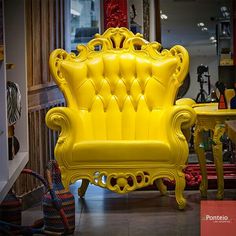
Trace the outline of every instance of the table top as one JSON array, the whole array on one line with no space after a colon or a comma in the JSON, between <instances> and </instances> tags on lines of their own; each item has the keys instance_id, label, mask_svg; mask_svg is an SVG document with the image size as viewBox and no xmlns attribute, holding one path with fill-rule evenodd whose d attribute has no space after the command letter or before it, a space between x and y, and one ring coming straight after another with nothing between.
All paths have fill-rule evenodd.
<instances>
[{"instance_id":1,"label":"table top","mask_svg":"<svg viewBox=\"0 0 236 236\"><path fill-rule=\"evenodd\" d=\"M214 116L223 116L227 115L232 116L236 116L236 109L218 109L218 103L203 103L201 104L197 104L193 105L193 107L197 115Z\"/></svg>"}]
</instances>

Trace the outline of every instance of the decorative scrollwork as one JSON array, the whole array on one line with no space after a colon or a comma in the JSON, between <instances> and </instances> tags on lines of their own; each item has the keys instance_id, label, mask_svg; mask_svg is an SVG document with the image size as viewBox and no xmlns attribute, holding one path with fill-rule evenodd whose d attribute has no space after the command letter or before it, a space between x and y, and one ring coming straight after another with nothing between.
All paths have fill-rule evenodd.
<instances>
[{"instance_id":1,"label":"decorative scrollwork","mask_svg":"<svg viewBox=\"0 0 236 236\"><path fill-rule=\"evenodd\" d=\"M119 193L126 193L134 190L140 188L144 187L149 185L151 181L150 176L147 172L141 171L137 171L135 174L131 173L113 173L109 174L106 172L95 172L94 175L93 184L97 185L101 187L106 188L112 191Z\"/></svg>"},{"instance_id":2,"label":"decorative scrollwork","mask_svg":"<svg viewBox=\"0 0 236 236\"><path fill-rule=\"evenodd\" d=\"M173 61L176 65L176 69L171 77L173 84L181 84L185 77L181 75L187 74L188 66L188 53L183 47L178 45L173 47L169 50L166 49L162 50L161 44L157 42L149 42L144 39L142 34L139 33L135 34L124 27L118 28L110 28L106 30L103 34L96 34L94 38L86 45L77 45L78 56L73 53L68 53L62 49L58 49L52 52L50 58L50 64L51 72L56 82L60 87L61 90L66 97L72 96L68 88L67 83L65 76L62 72L61 65L72 62L73 63L78 63L86 60L90 58L96 57L110 52L119 54L120 53L129 53L133 54L150 59L151 58L155 60L164 60L168 58L173 59Z\"/></svg>"},{"instance_id":3,"label":"decorative scrollwork","mask_svg":"<svg viewBox=\"0 0 236 236\"><path fill-rule=\"evenodd\" d=\"M142 34L138 33L134 34L126 28L123 27L119 28L110 28L106 30L103 34L96 34L94 38L89 42L88 42L87 46L83 45L77 45L77 51L80 53L76 57L74 53L67 54L70 56L66 60L79 60L77 59L83 60L87 58L91 55L105 52L108 50L125 50L143 54L153 58L159 58L167 56L171 57L174 55L168 50L164 50L161 52L162 47L160 43L156 42L151 43L145 40ZM61 55L57 57L61 60ZM64 53L63 51L59 53Z\"/></svg>"},{"instance_id":4,"label":"decorative scrollwork","mask_svg":"<svg viewBox=\"0 0 236 236\"><path fill-rule=\"evenodd\" d=\"M110 28L105 31L102 35L98 34L95 35L95 39L91 40L88 44L89 49L94 49L94 46L101 45L101 51L104 51L108 49L139 49L144 45L149 44L147 43L149 42L144 39L143 40L143 35L139 33L135 34L134 34L126 28L123 27L119 28Z\"/></svg>"}]
</instances>

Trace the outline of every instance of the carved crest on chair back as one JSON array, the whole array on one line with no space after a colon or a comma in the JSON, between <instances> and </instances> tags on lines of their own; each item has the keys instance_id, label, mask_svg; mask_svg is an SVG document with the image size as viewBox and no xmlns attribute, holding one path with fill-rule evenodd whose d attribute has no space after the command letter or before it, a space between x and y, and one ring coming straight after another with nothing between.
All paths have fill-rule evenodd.
<instances>
[{"instance_id":1,"label":"carved crest on chair back","mask_svg":"<svg viewBox=\"0 0 236 236\"><path fill-rule=\"evenodd\" d=\"M60 87L67 101L68 105L76 107L72 98L76 96L72 93L73 88L69 89L66 76L67 72L66 71L63 75L62 70L69 70L69 62L77 64L81 63L85 63L88 68L88 61L94 60L94 63L90 63L87 73L94 74L96 72L91 72L100 66L102 71L97 73L101 73L103 79L107 80L111 88L111 94L117 85L117 81L111 82L109 76L104 77L104 72L106 70L104 63L107 57L103 55L110 55L109 53L119 55L120 59L125 54L130 54L129 59L127 59L127 64L135 60L135 69L132 73L133 78L137 78L140 68L143 67L146 72L146 78L138 79L139 85L146 83L140 87L143 92L149 81L153 79L162 85L162 91L152 91L158 93L164 102L162 105L166 105L173 104L179 87L181 86L188 68L188 55L186 51L183 47L178 45L168 50L166 49L162 50L161 44L157 42L147 42L140 33L135 34L123 27L121 28L110 28L103 33L105 34L96 34L94 39L93 39L86 45L77 45L78 56L74 53L68 53L62 49L55 50L51 55L50 66L51 72L54 76L56 82ZM127 91L128 95L132 88L133 79L129 82L130 78L123 78L123 80L126 84L125 86L129 87ZM98 65L99 63L96 64L95 59L99 57L103 65ZM111 66L118 67L120 63L115 60ZM115 73L122 73L121 69ZM124 106L119 103L120 109ZM165 99L166 95L170 99ZM64 69L67 65L68 63L68 68ZM96 88L95 90L100 90L100 88ZM135 110L138 107L134 105ZM158 103L160 107L160 100ZM151 109L150 105L147 106Z\"/></svg>"}]
</instances>

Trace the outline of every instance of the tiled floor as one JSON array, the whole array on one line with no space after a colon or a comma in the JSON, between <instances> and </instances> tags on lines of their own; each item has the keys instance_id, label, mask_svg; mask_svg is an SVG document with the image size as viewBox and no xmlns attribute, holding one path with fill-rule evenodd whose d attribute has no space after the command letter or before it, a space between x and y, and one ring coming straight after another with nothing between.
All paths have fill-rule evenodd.
<instances>
[{"instance_id":1,"label":"tiled floor","mask_svg":"<svg viewBox=\"0 0 236 236\"><path fill-rule=\"evenodd\" d=\"M119 195L95 186L90 185L84 199L77 198L77 184L71 186L71 192L74 193L76 205L76 229L74 235L89 236L173 236L196 236L200 235L200 219L199 215L200 207L200 198L199 191L185 191L185 196L188 202L186 209L183 211L178 211L173 191L169 191L168 196L160 196L159 191L137 191L124 195ZM36 206L23 212L23 224L29 224L42 217L41 206ZM225 199L236 199L236 190L225 190ZM209 191L208 199L215 199L216 191Z\"/></svg>"}]
</instances>

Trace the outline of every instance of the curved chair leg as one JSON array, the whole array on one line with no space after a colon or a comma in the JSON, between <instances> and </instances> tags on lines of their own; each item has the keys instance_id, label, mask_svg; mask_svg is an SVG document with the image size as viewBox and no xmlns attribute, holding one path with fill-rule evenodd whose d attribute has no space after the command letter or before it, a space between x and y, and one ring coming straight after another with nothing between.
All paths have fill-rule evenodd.
<instances>
[{"instance_id":1,"label":"curved chair leg","mask_svg":"<svg viewBox=\"0 0 236 236\"><path fill-rule=\"evenodd\" d=\"M79 197L81 197L82 198L85 194L89 184L89 180L85 179L82 179L82 183L80 187L78 189L78 193Z\"/></svg>"},{"instance_id":2,"label":"curved chair leg","mask_svg":"<svg viewBox=\"0 0 236 236\"><path fill-rule=\"evenodd\" d=\"M182 173L181 177L179 174L175 179L176 180L175 193L176 199L178 206L179 209L182 210L185 208L186 204L186 200L183 195L183 190L184 192L186 182L185 181L185 177Z\"/></svg>"},{"instance_id":3,"label":"curved chair leg","mask_svg":"<svg viewBox=\"0 0 236 236\"><path fill-rule=\"evenodd\" d=\"M156 179L155 182L156 187L158 188L162 196L163 195L167 195L167 189L166 184L165 186L162 179Z\"/></svg>"}]
</instances>

